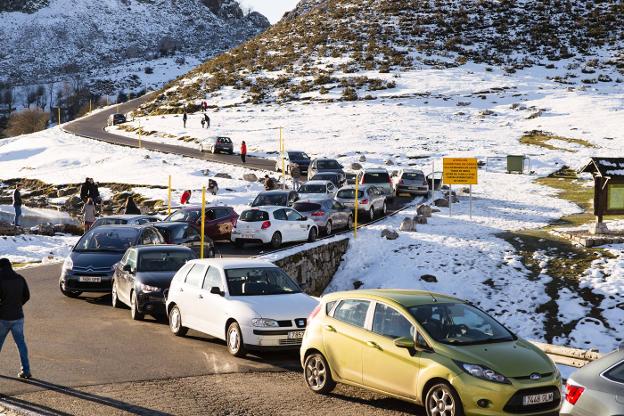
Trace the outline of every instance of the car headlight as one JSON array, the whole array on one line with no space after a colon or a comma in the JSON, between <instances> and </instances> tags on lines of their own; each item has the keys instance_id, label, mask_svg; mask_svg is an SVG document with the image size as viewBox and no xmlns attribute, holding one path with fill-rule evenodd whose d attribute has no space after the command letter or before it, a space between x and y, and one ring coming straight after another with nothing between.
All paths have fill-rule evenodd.
<instances>
[{"instance_id":1,"label":"car headlight","mask_svg":"<svg viewBox=\"0 0 624 416\"><path fill-rule=\"evenodd\" d=\"M140 290L144 292L157 292L161 290L161 288L153 286L147 285L140 283L139 286Z\"/></svg>"},{"instance_id":2,"label":"car headlight","mask_svg":"<svg viewBox=\"0 0 624 416\"><path fill-rule=\"evenodd\" d=\"M460 367L463 370L467 373L477 378L498 383L505 384L511 384L511 382L504 376L492 370L487 367L479 365L460 362L456 362Z\"/></svg>"},{"instance_id":3,"label":"car headlight","mask_svg":"<svg viewBox=\"0 0 624 416\"><path fill-rule=\"evenodd\" d=\"M275 320L271 319L259 318L255 318L253 319L252 320L252 326L257 327L279 327L279 323Z\"/></svg>"},{"instance_id":4,"label":"car headlight","mask_svg":"<svg viewBox=\"0 0 624 416\"><path fill-rule=\"evenodd\" d=\"M66 257L66 258L64 261L62 268L65 271L71 271L73 268L73 262L71 258L72 257Z\"/></svg>"}]
</instances>

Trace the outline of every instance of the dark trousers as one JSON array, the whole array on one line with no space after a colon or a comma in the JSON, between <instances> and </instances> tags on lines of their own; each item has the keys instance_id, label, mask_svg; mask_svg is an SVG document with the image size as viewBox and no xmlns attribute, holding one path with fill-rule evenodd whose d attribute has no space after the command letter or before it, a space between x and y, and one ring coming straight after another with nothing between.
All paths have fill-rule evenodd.
<instances>
[{"instance_id":1,"label":"dark trousers","mask_svg":"<svg viewBox=\"0 0 624 416\"><path fill-rule=\"evenodd\" d=\"M246 163L246 154L241 154L241 157L242 163Z\"/></svg>"}]
</instances>

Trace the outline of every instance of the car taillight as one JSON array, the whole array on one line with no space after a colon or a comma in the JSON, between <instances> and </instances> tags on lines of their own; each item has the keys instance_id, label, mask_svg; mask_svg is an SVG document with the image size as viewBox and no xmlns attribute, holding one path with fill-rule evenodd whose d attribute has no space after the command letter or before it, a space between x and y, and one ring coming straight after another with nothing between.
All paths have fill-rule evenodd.
<instances>
[{"instance_id":1,"label":"car taillight","mask_svg":"<svg viewBox=\"0 0 624 416\"><path fill-rule=\"evenodd\" d=\"M319 303L310 314L308 318L308 323L315 318L318 314L321 308L321 306Z\"/></svg>"},{"instance_id":2,"label":"car taillight","mask_svg":"<svg viewBox=\"0 0 624 416\"><path fill-rule=\"evenodd\" d=\"M364 199L360 201L360 205L361 204L365 205L369 203L368 199Z\"/></svg>"},{"instance_id":3,"label":"car taillight","mask_svg":"<svg viewBox=\"0 0 624 416\"><path fill-rule=\"evenodd\" d=\"M271 222L269 221L264 221L261 226L261 229L264 230L269 228L270 226L271 228Z\"/></svg>"},{"instance_id":4,"label":"car taillight","mask_svg":"<svg viewBox=\"0 0 624 416\"><path fill-rule=\"evenodd\" d=\"M323 211L315 211L317 212L313 212L311 215L315 217L320 217L325 215L325 212Z\"/></svg>"},{"instance_id":5,"label":"car taillight","mask_svg":"<svg viewBox=\"0 0 624 416\"><path fill-rule=\"evenodd\" d=\"M233 227L236 227L237 222L238 218L236 217L232 217L230 220Z\"/></svg>"},{"instance_id":6,"label":"car taillight","mask_svg":"<svg viewBox=\"0 0 624 416\"><path fill-rule=\"evenodd\" d=\"M565 400L571 404L574 405L576 404L578 400L581 396L584 391L584 387L578 386L571 384L566 384L566 391Z\"/></svg>"},{"instance_id":7,"label":"car taillight","mask_svg":"<svg viewBox=\"0 0 624 416\"><path fill-rule=\"evenodd\" d=\"M390 176L388 176L387 180L389 184L392 184L392 180Z\"/></svg>"}]
</instances>

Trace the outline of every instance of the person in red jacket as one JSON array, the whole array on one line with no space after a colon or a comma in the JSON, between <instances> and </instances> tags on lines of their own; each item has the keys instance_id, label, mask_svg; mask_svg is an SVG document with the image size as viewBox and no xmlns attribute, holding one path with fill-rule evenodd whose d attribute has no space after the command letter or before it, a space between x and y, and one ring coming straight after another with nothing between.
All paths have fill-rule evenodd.
<instances>
[{"instance_id":1,"label":"person in red jacket","mask_svg":"<svg viewBox=\"0 0 624 416\"><path fill-rule=\"evenodd\" d=\"M247 148L246 142L244 141L242 141L240 155L241 153L241 159L243 164L247 163L246 162Z\"/></svg>"},{"instance_id":2,"label":"person in red jacket","mask_svg":"<svg viewBox=\"0 0 624 416\"><path fill-rule=\"evenodd\" d=\"M180 201L181 205L184 205L189 203L191 196L191 190L185 190L182 195Z\"/></svg>"}]
</instances>

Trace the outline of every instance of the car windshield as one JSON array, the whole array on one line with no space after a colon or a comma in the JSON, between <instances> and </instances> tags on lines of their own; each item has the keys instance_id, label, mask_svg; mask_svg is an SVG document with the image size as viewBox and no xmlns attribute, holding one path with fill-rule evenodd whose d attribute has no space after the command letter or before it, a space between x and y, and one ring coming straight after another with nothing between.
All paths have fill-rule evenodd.
<instances>
[{"instance_id":1,"label":"car windshield","mask_svg":"<svg viewBox=\"0 0 624 416\"><path fill-rule=\"evenodd\" d=\"M507 329L491 317L480 310L470 305L461 303L447 303L445 304L431 304L415 306L408 309L411 314L427 332L432 338L441 343L456 345L470 345L512 341L517 338Z\"/></svg>"},{"instance_id":2,"label":"car windshield","mask_svg":"<svg viewBox=\"0 0 624 416\"><path fill-rule=\"evenodd\" d=\"M337 197L343 199L355 199L355 189L342 189L344 190L340 190L337 194ZM364 193L360 190L358 190L358 199L362 198Z\"/></svg>"},{"instance_id":3,"label":"car windshield","mask_svg":"<svg viewBox=\"0 0 624 416\"><path fill-rule=\"evenodd\" d=\"M301 213L304 212L309 212L318 211L321 207L321 205L317 203L302 202L298 202L293 205L294 209Z\"/></svg>"},{"instance_id":4,"label":"car windshield","mask_svg":"<svg viewBox=\"0 0 624 416\"><path fill-rule=\"evenodd\" d=\"M261 222L269 220L269 215L267 212L258 210L246 210L240 216L239 220L246 222Z\"/></svg>"},{"instance_id":5,"label":"car windshield","mask_svg":"<svg viewBox=\"0 0 624 416\"><path fill-rule=\"evenodd\" d=\"M300 293L301 289L284 271L276 267L260 267L258 268L248 268L232 269L226 270L226 275L229 293L232 296L250 296L273 295Z\"/></svg>"},{"instance_id":6,"label":"car windshield","mask_svg":"<svg viewBox=\"0 0 624 416\"><path fill-rule=\"evenodd\" d=\"M387 172L373 173L369 172L369 173L364 174L364 179L365 183L381 184L390 182L389 181L389 176Z\"/></svg>"},{"instance_id":7,"label":"car windshield","mask_svg":"<svg viewBox=\"0 0 624 416\"><path fill-rule=\"evenodd\" d=\"M320 169L341 169L340 165L337 161L333 160L319 160L317 163L317 168Z\"/></svg>"},{"instance_id":8,"label":"car windshield","mask_svg":"<svg viewBox=\"0 0 624 416\"><path fill-rule=\"evenodd\" d=\"M300 194L303 193L326 193L326 187L325 185L315 184L305 184L300 187L298 191Z\"/></svg>"},{"instance_id":9,"label":"car windshield","mask_svg":"<svg viewBox=\"0 0 624 416\"><path fill-rule=\"evenodd\" d=\"M186 222L190 223L197 222L200 216L200 209L196 210L177 210L164 220L170 222Z\"/></svg>"},{"instance_id":10,"label":"car windshield","mask_svg":"<svg viewBox=\"0 0 624 416\"><path fill-rule=\"evenodd\" d=\"M423 173L413 172L404 172L401 177L401 179L406 180L410 180L424 182L425 178Z\"/></svg>"},{"instance_id":11,"label":"car windshield","mask_svg":"<svg viewBox=\"0 0 624 416\"><path fill-rule=\"evenodd\" d=\"M73 250L77 252L94 251L101 251L124 252L128 248L134 244L139 233L139 229L125 228L110 230L112 229L94 229L83 236Z\"/></svg>"},{"instance_id":12,"label":"car windshield","mask_svg":"<svg viewBox=\"0 0 624 416\"><path fill-rule=\"evenodd\" d=\"M120 218L99 218L94 224L94 226L113 225L122 225L127 224L128 220Z\"/></svg>"},{"instance_id":13,"label":"car windshield","mask_svg":"<svg viewBox=\"0 0 624 416\"><path fill-rule=\"evenodd\" d=\"M309 160L310 158L306 153L302 152L289 152L288 154L290 159L293 160Z\"/></svg>"},{"instance_id":14,"label":"car windshield","mask_svg":"<svg viewBox=\"0 0 624 416\"><path fill-rule=\"evenodd\" d=\"M287 206L287 194L259 194L256 198L252 204L252 206Z\"/></svg>"},{"instance_id":15,"label":"car windshield","mask_svg":"<svg viewBox=\"0 0 624 416\"><path fill-rule=\"evenodd\" d=\"M193 258L192 252L179 250L171 251L147 251L139 254L138 265L137 270L141 272L173 272L177 271L189 260Z\"/></svg>"}]
</instances>

